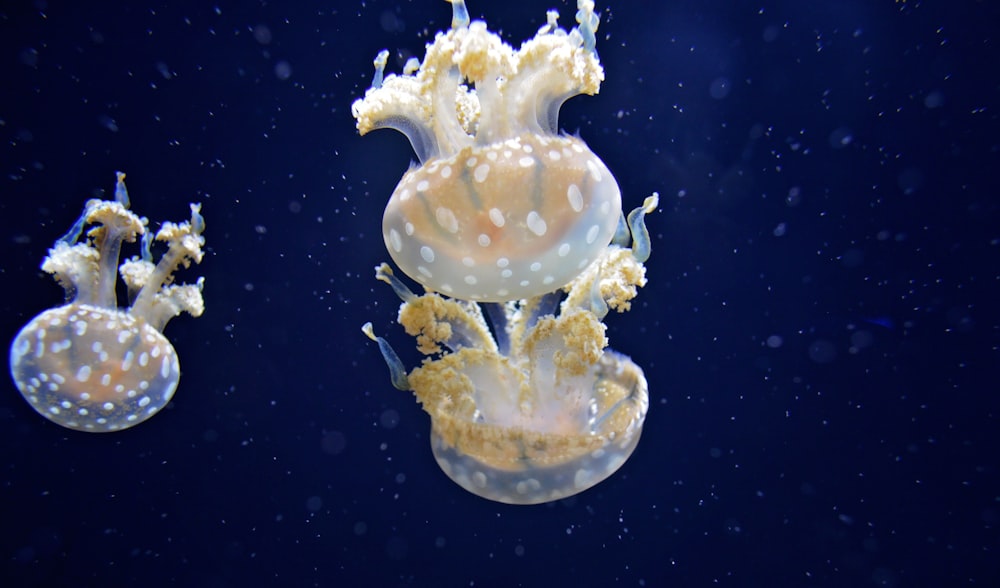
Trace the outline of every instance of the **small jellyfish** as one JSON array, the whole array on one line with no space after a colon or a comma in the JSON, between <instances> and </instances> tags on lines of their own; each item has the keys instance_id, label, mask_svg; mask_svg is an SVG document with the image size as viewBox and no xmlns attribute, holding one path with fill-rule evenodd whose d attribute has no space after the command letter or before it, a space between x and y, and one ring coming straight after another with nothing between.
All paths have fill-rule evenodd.
<instances>
[{"instance_id":1,"label":"small jellyfish","mask_svg":"<svg viewBox=\"0 0 1000 588\"><path fill-rule=\"evenodd\" d=\"M407 135L420 163L405 173L388 202L383 217L383 239L392 258L404 273L431 291L466 300L497 301L531 298L567 285L597 259L614 236L622 210L620 187L611 172L580 138L558 133L558 112L564 101L578 94L596 94L605 75L593 45L599 20L591 0L578 0L577 26L568 32L557 26L558 12L548 11L546 24L516 52L480 21L471 22L463 0L453 0L452 29L437 34L420 64L408 63L403 75L383 75L389 52L383 50L375 60L376 72L372 87L351 108L361 135L378 128L393 128Z\"/></svg>"},{"instance_id":2,"label":"small jellyfish","mask_svg":"<svg viewBox=\"0 0 1000 588\"><path fill-rule=\"evenodd\" d=\"M444 298L432 292L417 297L383 264L376 269L376 278L391 285L402 300L398 320L428 359L408 374L387 340L375 336L370 322L362 330L379 345L396 389L411 390L431 418L431 447L438 465L455 483L480 497L511 504L535 504L561 499L581 492L606 479L623 465L637 446L648 407L648 386L642 370L627 357L606 348L605 326L601 321L610 308L624 313L640 287L647 283L643 264L651 249L643 217L657 206L656 194L629 215L633 244L626 248L627 234L619 235L588 268L565 288L565 296L556 291L516 303L477 303ZM491 334L485 315L494 326Z\"/></svg>"},{"instance_id":3,"label":"small jellyfish","mask_svg":"<svg viewBox=\"0 0 1000 588\"><path fill-rule=\"evenodd\" d=\"M147 221L128 210L129 202L124 173L118 172L114 201L91 199L69 233L57 241L41 265L66 291L69 304L44 311L22 328L12 343L10 354L11 373L18 390L36 411L58 425L85 432L108 432L129 428L151 417L169 402L177 386L180 373L177 353L161 332L168 321L183 311L199 317L204 310L202 277L194 284L172 285L174 271L201 261L204 224L199 205L191 204L191 222L163 223L155 239L166 243L167 249L157 264L153 264ZM131 307L119 309L116 291L119 258L122 242L133 242L141 235L143 254L125 261L119 269L127 286ZM86 225L96 225L87 232L87 242L77 243Z\"/></svg>"}]
</instances>

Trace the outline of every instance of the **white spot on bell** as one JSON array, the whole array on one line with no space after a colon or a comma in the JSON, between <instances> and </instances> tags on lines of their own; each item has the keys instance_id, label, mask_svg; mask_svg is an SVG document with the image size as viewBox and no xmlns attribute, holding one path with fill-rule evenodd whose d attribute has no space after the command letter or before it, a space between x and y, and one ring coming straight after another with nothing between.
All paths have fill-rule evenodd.
<instances>
[{"instance_id":1,"label":"white spot on bell","mask_svg":"<svg viewBox=\"0 0 1000 588\"><path fill-rule=\"evenodd\" d=\"M440 226L451 233L456 233L458 230L458 222L454 213L450 208L444 207L438 207L435 212L437 221Z\"/></svg>"},{"instance_id":2,"label":"white spot on bell","mask_svg":"<svg viewBox=\"0 0 1000 588\"><path fill-rule=\"evenodd\" d=\"M483 164L476 167L473 173L474 180L478 183L482 183L485 182L488 176L490 169L489 165Z\"/></svg>"},{"instance_id":3,"label":"white spot on bell","mask_svg":"<svg viewBox=\"0 0 1000 588\"><path fill-rule=\"evenodd\" d=\"M547 226L545 222L535 210L528 213L526 220L529 230L537 236L543 236L547 230Z\"/></svg>"},{"instance_id":4,"label":"white spot on bell","mask_svg":"<svg viewBox=\"0 0 1000 588\"><path fill-rule=\"evenodd\" d=\"M488 213L490 221L497 227L500 228L505 225L505 218L503 214L499 209L495 208L491 208Z\"/></svg>"},{"instance_id":5,"label":"white spot on bell","mask_svg":"<svg viewBox=\"0 0 1000 588\"><path fill-rule=\"evenodd\" d=\"M567 190L567 199L572 209L576 212L582 211L583 207L583 197L580 188L575 184L570 184Z\"/></svg>"},{"instance_id":6,"label":"white spot on bell","mask_svg":"<svg viewBox=\"0 0 1000 588\"><path fill-rule=\"evenodd\" d=\"M479 488L485 488L487 484L488 480L485 474L480 471L475 471L472 476L472 481L475 486Z\"/></svg>"},{"instance_id":7,"label":"white spot on bell","mask_svg":"<svg viewBox=\"0 0 1000 588\"><path fill-rule=\"evenodd\" d=\"M591 175L595 182L601 182L603 178L601 171L596 164L592 159L588 159L586 164Z\"/></svg>"},{"instance_id":8,"label":"white spot on bell","mask_svg":"<svg viewBox=\"0 0 1000 588\"><path fill-rule=\"evenodd\" d=\"M402 251L402 242L401 237L397 230L391 228L388 235L388 242L389 246L394 252L398 253Z\"/></svg>"}]
</instances>

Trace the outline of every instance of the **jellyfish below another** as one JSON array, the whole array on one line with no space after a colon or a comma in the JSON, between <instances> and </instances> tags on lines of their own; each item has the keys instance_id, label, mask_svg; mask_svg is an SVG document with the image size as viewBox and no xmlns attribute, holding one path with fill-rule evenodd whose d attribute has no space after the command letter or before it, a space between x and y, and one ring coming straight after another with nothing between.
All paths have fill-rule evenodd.
<instances>
[{"instance_id":1,"label":"jellyfish below another","mask_svg":"<svg viewBox=\"0 0 1000 588\"><path fill-rule=\"evenodd\" d=\"M170 401L178 384L180 372L176 351L161 332L168 321L183 311L199 317L204 309L201 278L194 284L172 285L173 274L179 267L201 262L204 224L199 205L191 204L191 222L163 223L155 239L166 243L167 250L156 265L152 261L147 221L128 210L129 202L123 173L118 173L114 201L91 199L70 232L55 243L41 268L54 276L72 298L71 303L42 312L19 331L12 344L10 354L11 374L19 391L35 410L58 425L85 432L108 432L128 428L148 419ZM143 256L126 260L119 269L128 289L131 308L118 308L116 288L120 250L123 242L132 242L142 235ZM88 242L76 243L86 225L97 225L87 232Z\"/></svg>"},{"instance_id":2,"label":"jellyfish below another","mask_svg":"<svg viewBox=\"0 0 1000 588\"><path fill-rule=\"evenodd\" d=\"M453 481L478 496L509 504L537 504L565 498L588 489L620 469L637 446L648 407L648 386L642 370L629 358L606 348L605 325L600 321L610 309L626 312L639 287L646 283L643 262L650 249L643 217L658 205L655 193L628 217L634 242L626 248L627 237L620 235L585 272L560 292L503 304L451 300L432 293L416 296L383 264L377 268L376 278L390 284L403 301L397 321L417 340L419 350L430 357L408 374L387 340L376 336L369 322L362 330L379 345L396 389L411 390L431 418L431 446L438 465ZM492 334L482 310L493 325Z\"/></svg>"}]
</instances>

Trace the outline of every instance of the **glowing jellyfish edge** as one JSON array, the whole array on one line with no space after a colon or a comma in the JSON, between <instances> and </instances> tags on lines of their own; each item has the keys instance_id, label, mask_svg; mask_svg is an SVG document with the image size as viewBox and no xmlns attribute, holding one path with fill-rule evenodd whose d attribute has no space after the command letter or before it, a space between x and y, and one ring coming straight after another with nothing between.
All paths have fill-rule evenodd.
<instances>
[{"instance_id":1,"label":"glowing jellyfish edge","mask_svg":"<svg viewBox=\"0 0 1000 588\"><path fill-rule=\"evenodd\" d=\"M40 415L63 427L88 432L109 432L129 428L150 418L170 401L178 384L180 372L176 351L161 332L168 321L183 311L199 317L204 310L202 277L193 285L171 285L176 269L201 262L204 224L199 205L191 204L191 222L163 223L155 239L167 243L167 250L156 265L152 261L150 233L146 230L147 220L130 212L124 173L118 172L114 201L91 199L71 230L56 242L41 265L66 291L71 303L42 312L20 330L10 348L11 376L22 395ZM142 235L143 256L126 260L119 269L133 302L130 308L118 309L116 290L121 243L134 241ZM77 243L86 225L98 225L87 232L88 242Z\"/></svg>"},{"instance_id":2,"label":"glowing jellyfish edge","mask_svg":"<svg viewBox=\"0 0 1000 588\"><path fill-rule=\"evenodd\" d=\"M383 76L388 52L379 53L372 87L352 108L361 134L377 128L394 128L407 135L422 164L406 172L387 205L382 225L386 246L400 268L429 291L418 297L384 263L376 269L376 278L390 285L402 301L397 319L427 358L408 374L396 352L367 322L362 331L379 345L395 388L412 391L431 418L431 446L438 464L453 481L478 496L511 504L536 504L568 497L601 482L625 463L637 445L648 406L648 387L642 371L627 357L607 349L603 318L611 308L623 313L646 280L644 264L651 250L644 217L658 205L655 193L624 220L617 181L580 138L558 135L558 107L573 94L596 93L604 76L593 45L598 24L592 1L578 0L577 27L568 32L556 27L557 12L549 11L547 24L516 53L480 22L470 22L463 1L456 0L451 30L436 34L421 64L410 61L401 76Z\"/></svg>"}]
</instances>

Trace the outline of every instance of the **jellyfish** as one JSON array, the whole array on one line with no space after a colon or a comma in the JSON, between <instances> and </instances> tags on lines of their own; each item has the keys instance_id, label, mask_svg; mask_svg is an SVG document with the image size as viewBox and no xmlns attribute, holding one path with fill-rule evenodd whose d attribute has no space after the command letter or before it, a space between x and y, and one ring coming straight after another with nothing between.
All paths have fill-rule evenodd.
<instances>
[{"instance_id":1,"label":"jellyfish","mask_svg":"<svg viewBox=\"0 0 1000 588\"><path fill-rule=\"evenodd\" d=\"M383 264L376 269L376 279L390 284L402 301L397 319L428 359L409 373L386 339L376 336L370 322L362 327L367 336L377 342L396 388L412 391L432 420L431 447L439 467L457 484L480 497L511 504L538 504L568 497L592 487L620 469L637 446L648 407L648 386L642 370L626 356L608 349L603 318L611 308L623 313L646 280L643 262L650 248L643 217L658 205L655 193L629 215L633 244L626 247L627 236L620 235L587 270L561 291L508 303L479 303L445 298L433 292L417 296Z\"/></svg>"},{"instance_id":2,"label":"jellyfish","mask_svg":"<svg viewBox=\"0 0 1000 588\"><path fill-rule=\"evenodd\" d=\"M594 47L598 20L592 0L578 0L577 26L568 32L557 26L557 11L548 11L546 24L516 52L479 21L471 22L463 0L452 0L452 29L436 34L421 63L408 62L402 75L384 75L388 52L377 55L373 85L352 107L360 134L379 128L393 128L406 134L419 160L401 179L383 213L383 236L390 255L402 272L425 288L419 296L384 263L376 268L376 279L389 284L401 300L397 321L416 341L425 361L408 372L391 345L366 322L362 331L378 345L396 389L411 391L431 418L431 447L438 465L456 484L483 498L511 504L539 504L575 495L606 479L624 464L637 446L648 407L648 385L642 370L628 357L609 349L603 317L611 310L625 312L647 279L644 264L651 251L645 218L659 203L655 193L624 219L619 188L611 172L580 138L558 133L560 104L576 94L596 94L604 75Z\"/></svg>"},{"instance_id":3,"label":"jellyfish","mask_svg":"<svg viewBox=\"0 0 1000 588\"><path fill-rule=\"evenodd\" d=\"M174 271L202 260L204 222L199 205L191 204L191 221L178 224L165 221L154 238L167 244L159 263L153 264L147 221L130 211L124 173L118 172L114 201L91 199L70 231L56 242L41 265L66 291L68 304L43 311L22 328L12 343L10 354L11 375L20 393L39 414L66 428L88 432L110 432L129 428L150 418L170 401L178 384L180 372L176 351L161 332L169 320L183 311L197 317L204 312L202 277L194 284L172 285ZM142 256L129 259L117 268L122 243L142 237ZM116 290L119 268L132 306L119 309ZM78 242L87 225L96 225L87 232L86 242Z\"/></svg>"},{"instance_id":4,"label":"jellyfish","mask_svg":"<svg viewBox=\"0 0 1000 588\"><path fill-rule=\"evenodd\" d=\"M598 20L592 1L579 1L578 27L567 32L557 26L558 11L548 11L546 25L516 52L480 21L471 22L463 0L454 0L451 30L437 34L419 67L410 62L404 75L383 75L389 52L383 50L375 60L376 72L372 88L351 107L361 135L378 128L393 128L407 135L421 164L408 170L393 192L383 215L383 237L391 257L404 273L428 289L463 300L494 301L529 298L564 287L598 257L614 236L622 209L620 189L612 173L581 139L558 132L558 110L570 96L596 93L605 75L594 48Z\"/></svg>"}]
</instances>

